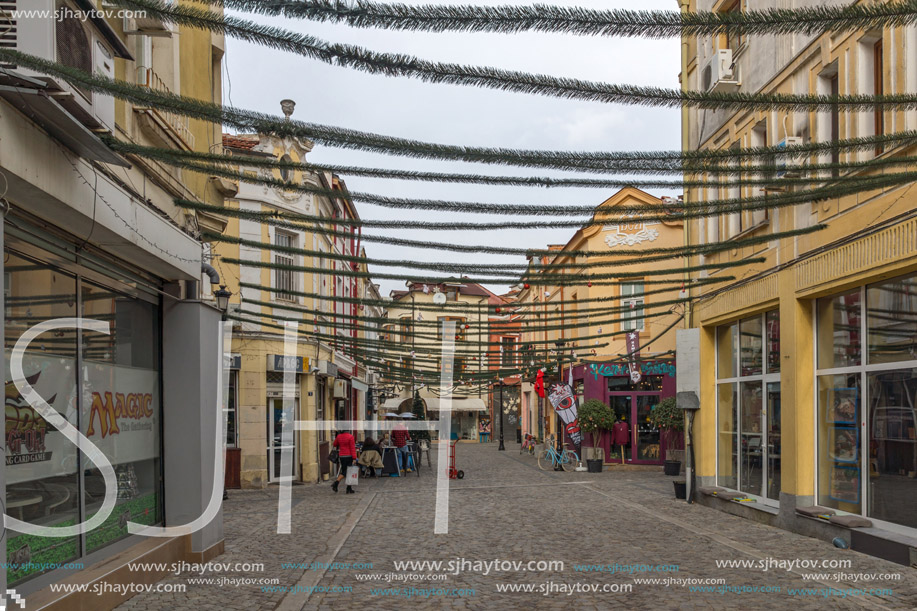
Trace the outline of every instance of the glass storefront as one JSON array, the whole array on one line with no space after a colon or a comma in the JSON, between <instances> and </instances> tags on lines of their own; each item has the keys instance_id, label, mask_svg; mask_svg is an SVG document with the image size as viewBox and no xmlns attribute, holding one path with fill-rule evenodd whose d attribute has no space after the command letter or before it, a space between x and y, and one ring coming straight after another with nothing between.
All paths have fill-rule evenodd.
<instances>
[{"instance_id":1,"label":"glass storefront","mask_svg":"<svg viewBox=\"0 0 917 611\"><path fill-rule=\"evenodd\" d=\"M741 491L753 496L774 501L779 500L781 467L780 458L780 336L778 311L772 311L717 328L717 485Z\"/></svg>"},{"instance_id":2,"label":"glass storefront","mask_svg":"<svg viewBox=\"0 0 917 611\"><path fill-rule=\"evenodd\" d=\"M917 496L917 340L917 277L911 276L860 288L841 295L819 299L817 303L818 501L820 505L910 527L917 527L913 501Z\"/></svg>"},{"instance_id":3,"label":"glass storefront","mask_svg":"<svg viewBox=\"0 0 917 611\"><path fill-rule=\"evenodd\" d=\"M134 294L122 284L113 280L110 288L97 272L89 279L73 264L52 265L53 256L29 246L27 255L9 247L5 252L6 445L6 503L8 514L25 521L49 527L72 525L92 517L101 506L106 486L97 468L25 401L12 381L9 364L13 348L22 335L37 324L59 318L81 317L105 322L109 334L65 328L50 330L37 336L24 351L23 366L27 381L51 406L103 451L114 467L117 485L117 504L111 516L97 529L76 538L46 538L9 532L7 555L9 564L28 564L26 569L7 568L8 581L12 585L41 573L40 566L64 562L87 555L128 536L127 521L153 525L162 522L160 311L158 304Z\"/></svg>"}]
</instances>

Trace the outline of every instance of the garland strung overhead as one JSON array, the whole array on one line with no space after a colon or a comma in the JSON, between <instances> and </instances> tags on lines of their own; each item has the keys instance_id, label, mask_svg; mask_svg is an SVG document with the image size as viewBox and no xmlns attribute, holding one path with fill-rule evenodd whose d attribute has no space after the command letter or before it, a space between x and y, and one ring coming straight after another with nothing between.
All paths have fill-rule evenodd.
<instances>
[{"instance_id":1,"label":"garland strung overhead","mask_svg":"<svg viewBox=\"0 0 917 611\"><path fill-rule=\"evenodd\" d=\"M595 219L612 220L620 218L623 210L630 210L624 214L631 215L634 209L621 206L605 209L593 206L505 204L498 208L498 204L467 202L454 202L426 199L394 198L361 192L336 190L317 187L305 182L296 183L272 177L248 175L243 171L229 170L216 166L199 164L177 160L163 160L168 164L184 168L207 175L216 175L251 184L267 185L286 190L299 192L390 208L402 208L439 210L473 206L478 210L488 206L506 213L516 208L523 213L533 214L534 209L540 214L593 215ZM873 177L856 176L814 177L809 179L773 178L766 180L749 179L725 182L715 181L682 181L677 187L717 189L733 187L762 185L782 189L796 185L822 184L828 182L839 187L845 185L856 188L854 192L860 191L859 184ZM899 177L902 182L909 182L917 173L902 172L881 175L884 180L892 181ZM351 223L325 217L305 217L301 220L357 226L359 222ZM669 219L674 213L667 210L679 210L684 207L679 203L663 204ZM645 213L652 212L660 215L658 206L643 205L639 209ZM630 183L624 182L622 186L646 187L649 182L636 180ZM442 223L424 223L422 228L444 227ZM717 206L722 202L715 200L705 200L704 205ZM556 227L561 222L553 222L547 226ZM394 220L390 226L399 227Z\"/></svg>"},{"instance_id":2,"label":"garland strung overhead","mask_svg":"<svg viewBox=\"0 0 917 611\"><path fill-rule=\"evenodd\" d=\"M616 180L604 179L575 179L559 180L539 178L528 179L524 177L490 177L475 175L457 175L425 173L422 179L430 181L437 177L448 182L526 186L552 186L604 188L678 189L695 188L717 189L747 186L773 187L808 186L825 182L827 178L812 171L808 177L775 177L778 167L772 164L770 171L763 166L750 165L739 168L731 167L721 172L740 175L736 180L652 180L630 177ZM237 181L266 185L331 197L342 197L340 191L268 176L247 174L242 168L250 168L249 158L203 154L209 157L219 157L219 164L195 160L197 152L174 149L161 149L124 144L109 137L107 141L112 150L158 160L170 165L209 175L217 175ZM261 159L253 166L281 171L294 170L318 172L314 165ZM349 170L357 170L357 175L374 176L386 171L367 168L324 168L320 171L332 171L338 175ZM349 191L351 200L375 203L376 195ZM689 173L684 166L675 172L704 175L721 171L710 172L701 164ZM415 176L420 173L390 171L388 178L401 178ZM841 175L830 179L834 182L857 181L862 177ZM236 168L227 168L222 164L231 164ZM802 174L802 168L793 168Z\"/></svg>"},{"instance_id":3,"label":"garland strung overhead","mask_svg":"<svg viewBox=\"0 0 917 611\"><path fill-rule=\"evenodd\" d=\"M383 274L352 270L330 270L319 267L283 264L256 260L241 259L233 257L222 257L222 261L242 266L301 272L333 273L339 276L372 279L386 279L417 283L436 284L444 282L513 284L519 281L518 277L473 278L465 277L457 278L414 276L399 274ZM550 279L532 278L528 280L528 284L558 286L585 286L590 282L594 285L617 285L618 282L607 283L603 280L626 278L642 278L648 276L676 275L692 271L715 270L744 266L753 263L762 263L767 259L760 257L756 257L735 261L689 266L673 269L651 270L584 275L569 279L549 278Z\"/></svg>"},{"instance_id":4,"label":"garland strung overhead","mask_svg":"<svg viewBox=\"0 0 917 611\"><path fill-rule=\"evenodd\" d=\"M622 180L512 176L499 176L429 172L348 166L334 166L250 156L228 155L206 152L144 146L107 137L102 138L115 152L159 159L185 160L228 165L311 172L327 172L347 176L360 176L388 179L436 182L538 187L614 188L621 185ZM772 175L780 169L774 162L778 147L754 147L745 149L687 151L683 154L671 152L620 153L616 155L633 155L634 159L609 160L601 170L632 174L655 174ZM779 148L781 157L789 150L789 157L797 159L833 149L844 151L875 150L877 139L888 140L890 145L907 144L917 139L917 131L900 133ZM794 169L800 172L841 171L914 165L917 161L915 156L885 156L866 160L831 163L800 163ZM505 151L516 156L521 153L533 155L535 151ZM735 165L738 160L754 161L754 165ZM620 170L614 170L613 163L620 164ZM584 154L571 152L571 157ZM678 156L664 159L666 155ZM551 167L544 164L535 167ZM549 156L557 153L545 152Z\"/></svg>"},{"instance_id":5,"label":"garland strung overhead","mask_svg":"<svg viewBox=\"0 0 917 611\"><path fill-rule=\"evenodd\" d=\"M701 11L683 13L667 11L598 10L589 8L545 5L525 6L428 5L389 4L364 0L344 3L338 0L194 0L201 3L265 15L345 24L357 28L375 28L406 31L514 33L533 31L587 36L661 38L708 36L727 34L779 35L796 33L815 34L829 29L834 33L911 25L917 22L917 2L910 0L873 5L829 6L721 12Z\"/></svg>"},{"instance_id":6,"label":"garland strung overhead","mask_svg":"<svg viewBox=\"0 0 917 611\"><path fill-rule=\"evenodd\" d=\"M673 89L604 83L493 68L435 62L401 54L379 53L353 45L330 43L311 36L222 15L208 9L176 4L166 4L159 0L110 0L112 4L146 13L150 17L192 28L215 32L275 49L293 53L332 65L351 68L371 74L416 78L426 82L489 88L499 90L587 101L671 108L680 108L686 105L705 109L780 110L818 111L835 109L854 110L872 109L880 105L889 110L917 110L917 94L865 95L837 95L684 91Z\"/></svg>"},{"instance_id":7,"label":"garland strung overhead","mask_svg":"<svg viewBox=\"0 0 917 611\"><path fill-rule=\"evenodd\" d=\"M527 304L541 308L548 306L552 307L564 305L580 305L586 303L620 302L620 296L596 297L572 300L553 300L549 302L513 302L496 306L488 304L476 305L465 302L448 302L441 305L421 302L411 304L405 301L395 301L387 299L378 300L338 295L330 295L292 290L286 290L285 294L337 303L343 303L366 307L395 308L420 312L435 312L449 315L458 314L499 314L504 311L511 312ZM736 280L732 275L713 278L682 280L646 280L642 283L649 286L660 285L668 285L663 288L636 294L632 297L643 297L672 291L680 288L694 288ZM239 282L237 286L272 293L276 292L275 287L244 282ZM592 311L605 311L606 308L580 309L581 312Z\"/></svg>"},{"instance_id":8,"label":"garland strung overhead","mask_svg":"<svg viewBox=\"0 0 917 611\"><path fill-rule=\"evenodd\" d=\"M380 259L286 246L230 236L204 229L200 235L208 241L259 248L265 251L280 252L326 260L344 261L354 264L460 273L479 273L485 275L501 275L511 271L533 271L529 264L508 264L427 263L410 260L400 260ZM550 263L537 267L538 274L560 273L570 269L581 270L600 267L619 266L640 262L645 263L699 255L708 255L720 252L811 233L824 229L828 225L820 224L800 229L709 244L666 248L649 248L624 256L609 250L600 254L603 261L559 263ZM556 257L577 257L565 251L554 251ZM327 270L333 274L336 270Z\"/></svg>"},{"instance_id":9,"label":"garland strung overhead","mask_svg":"<svg viewBox=\"0 0 917 611\"><path fill-rule=\"evenodd\" d=\"M900 132L845 140L810 143L783 148L774 146L723 150L640 152L620 152L534 151L443 145L285 119L257 112L241 110L167 92L158 91L130 83L92 74L35 56L0 47L0 58L11 64L21 65L94 92L109 94L123 100L210 122L234 127L240 130L286 137L301 137L330 146L416 158L473 162L587 172L617 172L612 166L616 163L629 160L655 160L728 159L780 155L787 157L798 157L820 152L825 153L834 150L873 150L878 146L901 146L917 142L917 131Z\"/></svg>"}]
</instances>

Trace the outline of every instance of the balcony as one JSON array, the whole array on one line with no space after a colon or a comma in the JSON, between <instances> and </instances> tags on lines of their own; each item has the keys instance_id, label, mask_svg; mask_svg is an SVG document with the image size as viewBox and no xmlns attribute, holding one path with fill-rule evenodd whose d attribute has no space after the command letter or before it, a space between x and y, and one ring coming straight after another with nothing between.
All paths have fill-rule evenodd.
<instances>
[{"instance_id":1,"label":"balcony","mask_svg":"<svg viewBox=\"0 0 917 611\"><path fill-rule=\"evenodd\" d=\"M138 121L145 134L158 142L162 146L190 150L194 150L195 138L190 129L190 118L175 113L152 108L136 107L133 107L138 116ZM151 68L140 65L137 69L137 83L152 90L167 93L172 93L171 89L164 82Z\"/></svg>"}]
</instances>

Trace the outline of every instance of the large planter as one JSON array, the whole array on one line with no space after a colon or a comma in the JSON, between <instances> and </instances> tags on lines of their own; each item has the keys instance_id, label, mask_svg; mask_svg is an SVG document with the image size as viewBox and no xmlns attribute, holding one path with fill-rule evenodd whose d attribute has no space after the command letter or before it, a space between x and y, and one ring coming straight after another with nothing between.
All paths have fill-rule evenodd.
<instances>
[{"instance_id":1,"label":"large planter","mask_svg":"<svg viewBox=\"0 0 917 611\"><path fill-rule=\"evenodd\" d=\"M674 480L673 482L675 494L676 499L686 499L686 480Z\"/></svg>"},{"instance_id":2,"label":"large planter","mask_svg":"<svg viewBox=\"0 0 917 611\"><path fill-rule=\"evenodd\" d=\"M598 473L602 472L603 466L603 459L590 459L586 461L587 467L588 472L593 473Z\"/></svg>"},{"instance_id":3,"label":"large planter","mask_svg":"<svg viewBox=\"0 0 917 611\"><path fill-rule=\"evenodd\" d=\"M676 476L680 474L681 468L681 461L665 461L664 466L664 474L670 476Z\"/></svg>"}]
</instances>

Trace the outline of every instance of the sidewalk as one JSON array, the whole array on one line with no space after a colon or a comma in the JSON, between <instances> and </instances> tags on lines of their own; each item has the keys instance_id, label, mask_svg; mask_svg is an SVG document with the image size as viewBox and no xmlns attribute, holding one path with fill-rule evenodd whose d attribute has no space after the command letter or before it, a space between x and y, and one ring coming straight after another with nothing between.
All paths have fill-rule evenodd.
<instances>
[{"instance_id":1,"label":"sidewalk","mask_svg":"<svg viewBox=\"0 0 917 611\"><path fill-rule=\"evenodd\" d=\"M480 609L735 609L917 609L917 571L707 508L674 500L671 479L657 470L607 470L600 474L539 471L534 457L519 455L516 443L499 453L495 444L459 444L457 466L467 472L464 480L451 480L449 534L433 535L435 479L428 468L418 477L364 479L355 495L332 494L329 484L293 487L292 535L276 535L277 489L231 492L226 507L226 553L216 562L264 562L264 572L207 572L202 577L277 578L280 586L193 584L186 573L168 580L189 585L186 594L141 594L118 608L137 610L182 609L352 609L368 605L374 609L435 608ZM880 578L865 582L807 581L803 575L814 571L745 567L717 568L717 561L764 561L769 558L785 562L806 559L822 561L852 560L844 574L901 575L899 582ZM564 561L564 568L488 572L472 563L494 561ZM469 570L452 571L427 567L396 567L396 561L467 561ZM575 587L632 588L631 592L538 593L537 588ZM615 564L631 566L677 565L677 570L668 573L608 571ZM855 594L851 588L890 588L894 593L871 597ZM509 586L536 588L530 593L498 591ZM668 580L654 583L634 583L645 578ZM283 563L302 563L300 568L284 568ZM299 586L298 593L276 591ZM705 580L689 587L684 580ZM834 576L840 571L818 569Z\"/></svg>"}]
</instances>

